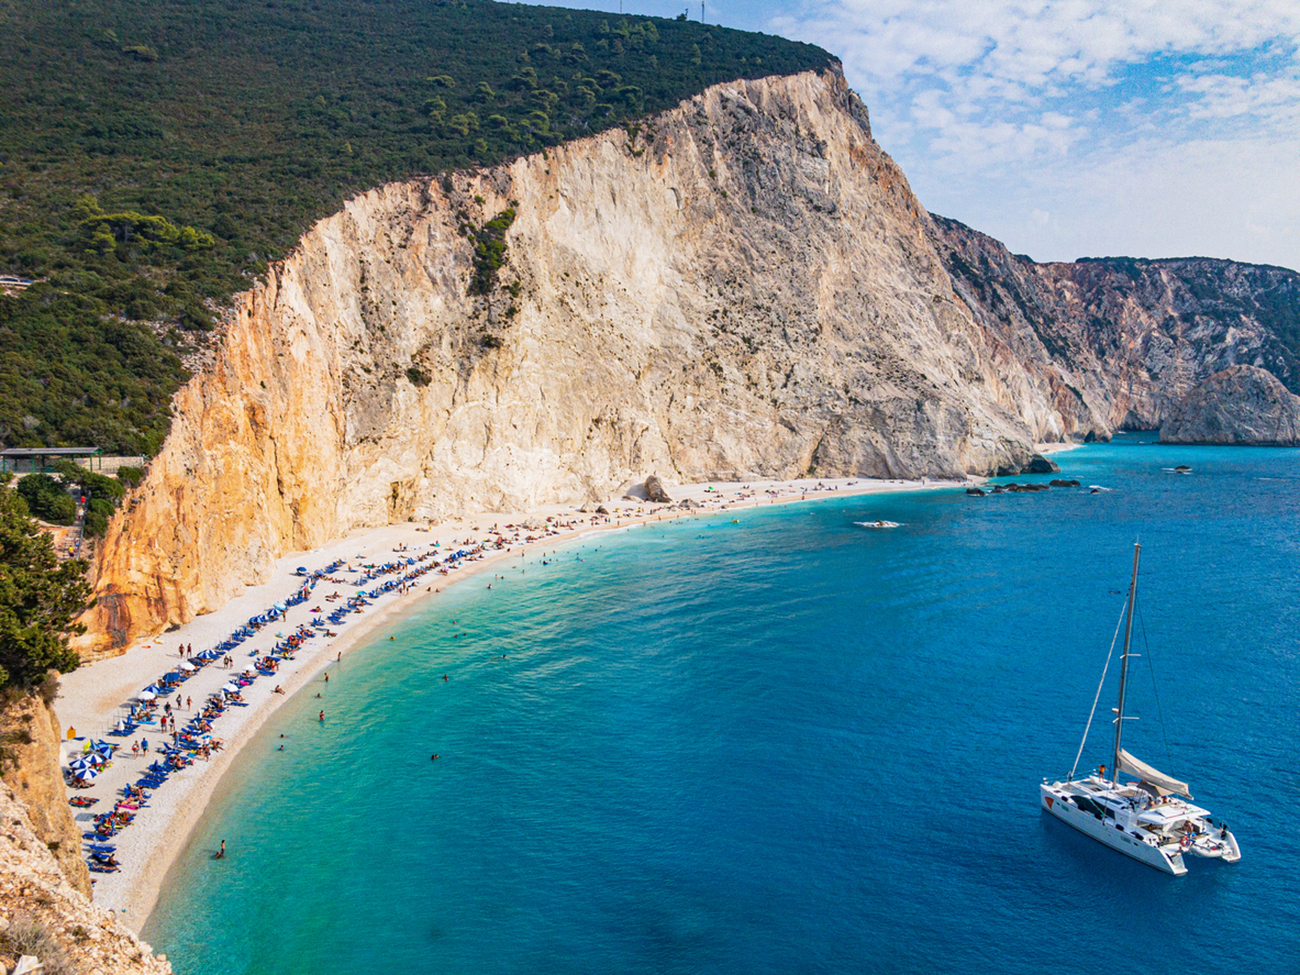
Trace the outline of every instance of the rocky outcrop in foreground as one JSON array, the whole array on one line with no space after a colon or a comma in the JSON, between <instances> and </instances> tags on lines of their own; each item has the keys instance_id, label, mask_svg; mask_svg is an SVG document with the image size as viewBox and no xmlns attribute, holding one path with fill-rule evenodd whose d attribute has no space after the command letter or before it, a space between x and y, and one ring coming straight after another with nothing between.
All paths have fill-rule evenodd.
<instances>
[{"instance_id":1,"label":"rocky outcrop in foreground","mask_svg":"<svg viewBox=\"0 0 1300 975\"><path fill-rule=\"evenodd\" d=\"M1197 386L1172 408L1160 431L1160 442L1186 444L1238 445L1249 444L1288 446L1300 446L1300 398L1293 394L1272 374L1255 366L1237 365L1216 373Z\"/></svg>"},{"instance_id":2,"label":"rocky outcrop in foreground","mask_svg":"<svg viewBox=\"0 0 1300 975\"><path fill-rule=\"evenodd\" d=\"M93 905L86 896L69 884L50 850L34 829L25 806L8 786L0 786L0 968L8 972L22 954L35 955L46 965L44 971L99 975L169 975L173 969L165 959L153 957L152 951L110 913Z\"/></svg>"},{"instance_id":3,"label":"rocky outcrop in foreground","mask_svg":"<svg viewBox=\"0 0 1300 975\"><path fill-rule=\"evenodd\" d=\"M0 741L4 742L4 758L0 763L0 776L27 807L34 831L54 856L68 882L79 892L87 897L91 894L90 874L81 855L81 834L67 801L66 789L63 782L60 746L61 728L55 712L38 695L30 695L6 707L0 715Z\"/></svg>"}]
</instances>

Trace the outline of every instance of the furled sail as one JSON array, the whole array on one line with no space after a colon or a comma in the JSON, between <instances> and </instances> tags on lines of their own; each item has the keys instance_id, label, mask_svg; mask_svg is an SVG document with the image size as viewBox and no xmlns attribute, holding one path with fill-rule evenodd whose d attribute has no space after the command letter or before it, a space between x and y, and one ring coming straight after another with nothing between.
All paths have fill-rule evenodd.
<instances>
[{"instance_id":1,"label":"furled sail","mask_svg":"<svg viewBox=\"0 0 1300 975\"><path fill-rule=\"evenodd\" d=\"M1139 777L1143 781L1157 788L1166 794L1177 793L1192 799L1188 784L1170 777L1139 760L1125 750L1121 749L1119 755L1119 769Z\"/></svg>"}]
</instances>

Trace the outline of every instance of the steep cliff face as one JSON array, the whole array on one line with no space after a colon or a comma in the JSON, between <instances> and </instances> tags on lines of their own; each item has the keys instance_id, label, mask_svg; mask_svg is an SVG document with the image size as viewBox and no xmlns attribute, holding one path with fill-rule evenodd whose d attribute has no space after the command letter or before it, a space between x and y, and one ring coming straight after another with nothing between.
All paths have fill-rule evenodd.
<instances>
[{"instance_id":1,"label":"steep cliff face","mask_svg":"<svg viewBox=\"0 0 1300 975\"><path fill-rule=\"evenodd\" d=\"M987 331L1007 337L1031 374L1053 391L1052 401L1071 435L1107 435L1114 429L1157 429L1171 410L1194 387L1225 367L1241 364L1264 368L1293 390L1300 389L1300 362L1294 352L1300 320L1300 275L1286 269L1199 258L1165 260L1109 259L1039 264L1008 252L1004 245L957 222L935 216L936 239L956 290Z\"/></svg>"},{"instance_id":2,"label":"steep cliff face","mask_svg":"<svg viewBox=\"0 0 1300 975\"><path fill-rule=\"evenodd\" d=\"M213 361L176 396L172 434L96 554L96 605L82 652L97 654L219 606L289 550L312 548L353 528L477 509L521 508L607 496L626 480L654 472L682 480L820 475L909 476L1020 471L1032 458L1032 442L1109 434L1118 426L1156 427L1171 404L1212 372L1238 360L1260 364L1293 381L1300 368L1272 330L1243 310L1269 271L1220 262L1129 262L1035 265L976 232L923 211L897 167L872 140L865 109L835 72L721 85L654 119L490 170L382 187L316 225L266 282L245 296ZM1283 316L1298 292L1282 277L1274 294ZM1218 299L1196 296L1203 276L1218 274Z\"/></svg>"},{"instance_id":3,"label":"steep cliff face","mask_svg":"<svg viewBox=\"0 0 1300 975\"><path fill-rule=\"evenodd\" d=\"M1160 437L1162 442L1230 445L1259 444L1286 446L1300 445L1300 398L1289 392L1276 377L1262 369L1246 365L1236 365L1212 375L1172 407L1162 426Z\"/></svg>"},{"instance_id":4,"label":"steep cliff face","mask_svg":"<svg viewBox=\"0 0 1300 975\"><path fill-rule=\"evenodd\" d=\"M872 141L864 107L836 75L829 72L719 86L644 125L591 138L490 171L385 187L358 198L308 233L297 250L238 308L215 362L177 394L172 435L99 549L94 631L100 649L218 606L286 550L310 548L349 529L477 507L521 507L604 496L630 477L654 471L681 479L848 474L876 476L949 475L1025 464L1033 441L1067 433L1043 387L1005 343L993 342L954 294L923 212L896 166ZM472 235L513 203L517 214L506 236L507 260L488 296L469 293L477 273Z\"/></svg>"},{"instance_id":5,"label":"steep cliff face","mask_svg":"<svg viewBox=\"0 0 1300 975\"><path fill-rule=\"evenodd\" d=\"M69 884L86 898L91 894L90 874L81 855L82 836L70 809L62 776L60 747L61 729L56 713L38 696L29 696L6 708L0 718L0 729L9 759L0 770L0 775L27 809L33 830L52 853Z\"/></svg>"}]
</instances>

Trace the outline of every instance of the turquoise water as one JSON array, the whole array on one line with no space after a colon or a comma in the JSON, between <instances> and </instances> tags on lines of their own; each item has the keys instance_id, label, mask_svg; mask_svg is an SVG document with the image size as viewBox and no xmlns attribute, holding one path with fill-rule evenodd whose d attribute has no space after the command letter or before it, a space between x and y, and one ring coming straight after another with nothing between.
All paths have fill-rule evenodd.
<instances>
[{"instance_id":1,"label":"turquoise water","mask_svg":"<svg viewBox=\"0 0 1300 975\"><path fill-rule=\"evenodd\" d=\"M1127 439L1058 456L1066 475L1111 488L969 499L956 491L841 499L672 523L574 543L547 560L461 583L331 670L331 681L291 700L251 744L172 873L145 936L186 975L238 973L919 972L1031 972L1118 952L1138 971L1294 971L1300 956L1295 801L1300 792L1298 606L1300 498L1295 451L1155 447ZM1140 616L1127 747L1189 783L1199 800L1229 821L1245 850L1239 865L1193 860L1188 876L1172 879L1104 848L1038 812L1038 781L1069 772L1123 598L1135 535L1144 543ZM1083 764L1106 761L1109 712L1101 713ZM904 525L874 532L853 524L881 517ZM1162 473L1177 462L1194 465L1192 477ZM208 859L224 837L228 859Z\"/></svg>"}]
</instances>

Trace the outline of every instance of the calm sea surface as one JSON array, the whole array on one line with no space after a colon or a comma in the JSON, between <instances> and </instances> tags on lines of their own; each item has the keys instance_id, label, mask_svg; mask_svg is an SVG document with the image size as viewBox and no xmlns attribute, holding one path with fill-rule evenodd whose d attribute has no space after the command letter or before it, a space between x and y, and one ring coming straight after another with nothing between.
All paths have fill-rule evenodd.
<instances>
[{"instance_id":1,"label":"calm sea surface","mask_svg":"<svg viewBox=\"0 0 1300 975\"><path fill-rule=\"evenodd\" d=\"M1300 470L1294 450L1165 448L1128 439L1058 455L1064 474L1114 490L1063 489L979 499L948 491L770 507L598 537L463 584L389 629L280 711L247 749L171 875L145 937L185 975L408 973L812 972L1021 973L1100 967L1149 972L1293 972L1300 968ZM1245 851L1239 865L1192 859L1188 876L1171 878L1104 848L1038 811L1038 782L1069 772L1125 595L1135 536L1144 548L1130 705L1142 719L1126 730L1126 747L1191 785L1198 800L1229 821ZM1082 766L1106 761L1115 688L1107 686ZM903 523L883 532L854 524L878 517ZM1180 462L1194 466L1190 477L1161 471ZM223 837L230 856L209 859Z\"/></svg>"}]
</instances>

